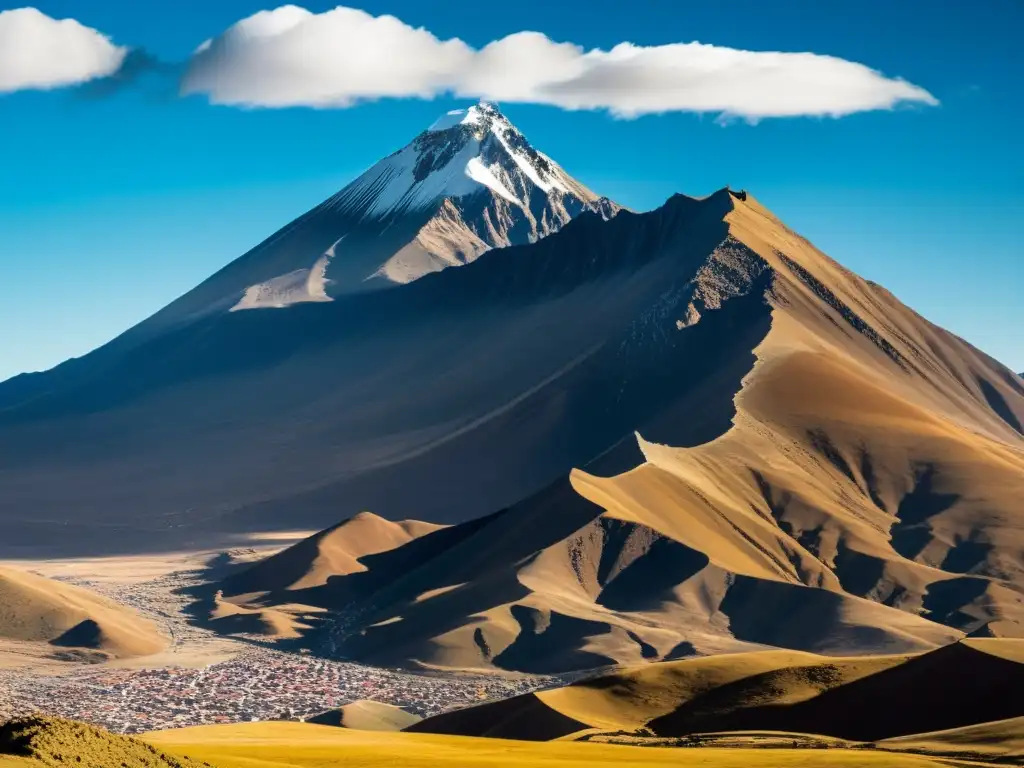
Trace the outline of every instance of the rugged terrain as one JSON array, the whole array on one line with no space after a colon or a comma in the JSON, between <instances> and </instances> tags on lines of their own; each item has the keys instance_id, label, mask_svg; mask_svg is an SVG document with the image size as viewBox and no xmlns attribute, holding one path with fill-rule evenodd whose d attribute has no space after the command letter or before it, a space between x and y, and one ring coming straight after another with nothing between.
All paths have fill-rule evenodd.
<instances>
[{"instance_id":1,"label":"rugged terrain","mask_svg":"<svg viewBox=\"0 0 1024 768\"><path fill-rule=\"evenodd\" d=\"M540 307L602 296L600 318L619 329L584 355L499 415L376 477L399 478L448 498L450 481L476 499L511 477L520 480L541 464L552 469L571 457L593 457L500 511L393 546L386 542L359 550L360 571L343 570L299 585L297 576L248 584L245 576L222 585L227 602L259 612L294 603L326 609L304 634L310 647L378 663L553 672L768 647L836 654L915 652L970 636L1020 636L1024 614L1024 522L1018 502L1024 492L1024 384L1014 373L902 306L891 294L844 269L784 226L752 197L724 190L702 201L677 196L652 214L621 213L610 221L585 217L521 253L513 248L434 281L438 289L465 280L493 286L499 268L549 256L579 271L559 273L564 295L550 281L536 287ZM432 511L436 496L407 501L408 512ZM458 450L459 466L433 464ZM294 549L275 563L303 560ZM574 325L568 314L551 336ZM437 471L420 477L413 465Z\"/></svg>"}]
</instances>

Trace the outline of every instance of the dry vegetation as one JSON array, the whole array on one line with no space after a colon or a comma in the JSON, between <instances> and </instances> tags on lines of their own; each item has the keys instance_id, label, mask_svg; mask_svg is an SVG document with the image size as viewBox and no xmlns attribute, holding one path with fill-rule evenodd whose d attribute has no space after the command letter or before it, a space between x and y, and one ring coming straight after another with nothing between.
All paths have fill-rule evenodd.
<instances>
[{"instance_id":1,"label":"dry vegetation","mask_svg":"<svg viewBox=\"0 0 1024 768\"><path fill-rule=\"evenodd\" d=\"M38 716L14 720L0 726L0 767L7 764L56 768L80 765L86 768L200 768L209 764L163 750L138 739L114 734L99 728L64 719Z\"/></svg>"}]
</instances>

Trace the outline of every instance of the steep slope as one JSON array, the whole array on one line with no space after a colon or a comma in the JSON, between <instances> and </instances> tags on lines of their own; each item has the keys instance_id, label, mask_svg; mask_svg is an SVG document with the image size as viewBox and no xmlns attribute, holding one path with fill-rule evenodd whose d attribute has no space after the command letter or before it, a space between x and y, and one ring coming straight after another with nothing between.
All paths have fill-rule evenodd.
<instances>
[{"instance_id":1,"label":"steep slope","mask_svg":"<svg viewBox=\"0 0 1024 768\"><path fill-rule=\"evenodd\" d=\"M411 726L409 731L535 740L572 737L588 739L601 732L662 738L701 733L765 731L817 734L858 741L875 741L937 729L960 728L1012 717L1024 710L1024 699L1019 691L1024 668L1021 646L1011 639L962 642L918 656L832 658L788 652L769 651L654 664L638 668L630 668L561 688L442 714Z\"/></svg>"},{"instance_id":2,"label":"steep slope","mask_svg":"<svg viewBox=\"0 0 1024 768\"><path fill-rule=\"evenodd\" d=\"M0 513L11 542L49 546L174 546L268 528L325 526L366 508L387 519L475 520L404 541L407 531L370 536L382 546L321 556L326 535L292 551L299 566L264 583L226 585L214 619L292 638L315 649L383 663L554 672L769 647L835 654L915 652L963 637L1021 635L1024 615L1024 523L1018 502L1024 492L1024 384L1014 373L910 311L884 290L847 271L792 232L750 195L722 190L702 200L676 195L651 214L580 215L555 234L389 290L356 293L285 309L211 315L125 352L107 351L42 379L52 388L23 399L0 413Z\"/></svg>"},{"instance_id":3,"label":"steep slope","mask_svg":"<svg viewBox=\"0 0 1024 768\"><path fill-rule=\"evenodd\" d=\"M252 596L245 593L246 572L220 585L233 603L259 610L296 602L328 611L300 643L315 650L384 665L420 665L465 668L498 668L537 673L553 673L676 657L776 646L831 653L904 652L931 648L958 638L960 633L896 609L844 594L834 582L827 588L810 588L765 567L755 576L736 575L754 569L755 555L775 566L761 550L752 550L743 534L721 522L717 533L691 518L689 527L705 551L662 534L645 524L616 519L580 495L569 482L563 482L501 514L431 533L409 544L361 559L367 570L331 578L321 586ZM715 551L718 563L703 552Z\"/></svg>"},{"instance_id":4,"label":"steep slope","mask_svg":"<svg viewBox=\"0 0 1024 768\"><path fill-rule=\"evenodd\" d=\"M276 639L300 638L321 621L328 609L309 596L319 594L330 579L363 573L368 570L361 560L369 556L396 549L443 527L414 520L395 523L365 512L340 524L299 542L222 581L214 593L209 589L198 589L203 598L193 607L210 628L225 634L256 635Z\"/></svg>"},{"instance_id":5,"label":"steep slope","mask_svg":"<svg viewBox=\"0 0 1024 768\"><path fill-rule=\"evenodd\" d=\"M59 646L92 648L120 657L149 655L162 650L168 643L153 624L129 609L81 588L44 578L27 572L0 567L0 639L49 643Z\"/></svg>"}]
</instances>

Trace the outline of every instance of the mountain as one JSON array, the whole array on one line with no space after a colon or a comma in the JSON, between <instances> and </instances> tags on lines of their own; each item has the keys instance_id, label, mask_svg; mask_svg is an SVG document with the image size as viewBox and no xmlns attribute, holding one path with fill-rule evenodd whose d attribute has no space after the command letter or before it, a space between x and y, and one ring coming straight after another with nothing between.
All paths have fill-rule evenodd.
<instances>
[{"instance_id":1,"label":"mountain","mask_svg":"<svg viewBox=\"0 0 1024 768\"><path fill-rule=\"evenodd\" d=\"M450 504L483 497L478 472L492 484L519 478L541 457L552 470L575 455L579 466L503 508L479 503L476 514L498 511L359 558L364 569L303 590L276 583L259 604L298 603L326 610L301 641L316 649L382 664L504 669L547 673L769 647L833 654L918 652L965 636L1024 636L1024 522L1018 501L1024 491L1024 384L1011 371L902 306L890 293L844 269L790 230L750 195L723 191L701 201L677 196L652 214L621 213L610 221L584 217L521 253L516 248L432 281L439 292L473 279L473 295L501 285L500 266L559 258L565 269L536 283L517 282L503 297L531 295L530 311L553 319L542 339L569 331L587 354L549 376L502 412L426 453L376 476L388 483L412 482L432 493L408 498L401 510L422 515L441 495ZM501 359L502 381L526 359L502 352ZM243 591L227 588L225 598L246 605ZM349 494L360 485L340 482L333 489ZM471 316L469 298L451 312ZM509 311L490 293L491 311ZM537 335L529 350L547 351Z\"/></svg>"},{"instance_id":2,"label":"mountain","mask_svg":"<svg viewBox=\"0 0 1024 768\"><path fill-rule=\"evenodd\" d=\"M297 601L279 600L268 606L263 599L267 594L294 595L324 587L329 579L365 572L368 568L360 561L366 557L397 548L442 528L437 525L416 521L391 522L371 513L363 512L351 519L299 542L225 579L214 594L202 589L203 599L195 606L196 612L204 615L210 628L225 634L261 635L273 639L300 638L323 618L327 608ZM247 601L225 599L224 592L232 596L247 595Z\"/></svg>"},{"instance_id":3,"label":"mountain","mask_svg":"<svg viewBox=\"0 0 1024 768\"><path fill-rule=\"evenodd\" d=\"M387 289L339 291L330 300L232 311L253 281L247 274L217 311L175 312L79 360L0 387L0 512L6 546L59 554L227 544L258 530L335 528L288 551L271 565L216 586L209 616L227 631L260 631L312 649L385 664L555 672L770 647L831 654L910 653L933 649L963 637L1024 635L1024 380L821 253L747 193L723 190L701 199L677 195L650 213L586 211L537 242L494 248L485 257ZM411 517L445 528L386 524ZM363 510L376 514L336 528Z\"/></svg>"},{"instance_id":4,"label":"mountain","mask_svg":"<svg viewBox=\"0 0 1024 768\"><path fill-rule=\"evenodd\" d=\"M594 194L532 145L493 104L482 102L467 109L449 112L400 150L381 160L335 195L284 228L132 331L131 339L145 338L212 313L262 308L282 308L300 303L329 301L343 295L401 285L446 268L472 262L489 249L531 243L557 230L585 210L611 217L620 209L615 203Z\"/></svg>"},{"instance_id":5,"label":"mountain","mask_svg":"<svg viewBox=\"0 0 1024 768\"><path fill-rule=\"evenodd\" d=\"M442 528L438 525L416 521L391 522L369 512L363 512L352 518L302 541L225 580L221 586L233 594L314 588L325 585L330 577L348 575L368 570L359 560L367 556L394 549Z\"/></svg>"}]
</instances>

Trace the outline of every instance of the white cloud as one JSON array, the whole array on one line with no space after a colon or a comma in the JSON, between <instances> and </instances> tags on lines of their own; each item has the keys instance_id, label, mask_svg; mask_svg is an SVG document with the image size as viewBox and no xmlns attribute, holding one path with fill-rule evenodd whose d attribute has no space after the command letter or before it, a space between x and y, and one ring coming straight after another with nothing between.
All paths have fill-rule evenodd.
<instances>
[{"instance_id":1,"label":"white cloud","mask_svg":"<svg viewBox=\"0 0 1024 768\"><path fill-rule=\"evenodd\" d=\"M414 97L429 98L450 88L452 74L472 65L475 52L459 40L441 41L425 30L412 28L392 16L374 17L360 10L342 7L317 15L295 6L284 6L272 11L262 11L233 25L219 37L204 43L194 54L181 86L184 93L206 93L216 103L280 107L297 105L346 106L356 101L386 97Z\"/></svg>"},{"instance_id":2,"label":"white cloud","mask_svg":"<svg viewBox=\"0 0 1024 768\"><path fill-rule=\"evenodd\" d=\"M108 38L96 30L85 26L73 19L56 20L33 8L22 8L0 12L0 93L31 89L42 90L77 84L112 74L118 70L128 52L127 48L115 46Z\"/></svg>"},{"instance_id":3,"label":"white cloud","mask_svg":"<svg viewBox=\"0 0 1024 768\"><path fill-rule=\"evenodd\" d=\"M431 98L443 94L511 102L547 104L569 109L605 109L623 117L671 111L708 112L751 119L805 115L840 116L861 111L892 108L904 102L938 103L926 90L900 79L888 77L861 64L815 53L750 52L694 42L645 47L624 42L609 50L587 50L570 43L558 43L537 32L518 32L476 50L458 39L441 40L425 29L412 27L392 16L375 17L358 9L340 7L317 15L297 6L284 6L240 21L196 50L181 84L184 94L205 94L213 103L252 106L281 107L291 106L344 107L360 101L391 97Z\"/></svg>"}]
</instances>

